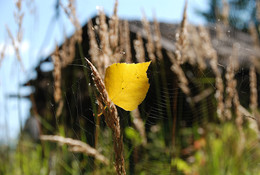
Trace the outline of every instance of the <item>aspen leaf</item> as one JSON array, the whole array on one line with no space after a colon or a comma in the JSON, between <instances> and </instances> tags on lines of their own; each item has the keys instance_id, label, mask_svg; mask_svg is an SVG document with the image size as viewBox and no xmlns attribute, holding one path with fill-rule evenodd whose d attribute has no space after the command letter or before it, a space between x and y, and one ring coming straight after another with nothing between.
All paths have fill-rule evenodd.
<instances>
[{"instance_id":1,"label":"aspen leaf","mask_svg":"<svg viewBox=\"0 0 260 175\"><path fill-rule=\"evenodd\" d=\"M110 66L106 69L105 78L105 83L106 89L110 98L114 104L124 109L124 110L131 111L137 108L139 104L143 101L146 96L148 90L150 86L146 73L149 66L151 62L146 62L144 63L131 64L123 63L117 63Z\"/></svg>"}]
</instances>

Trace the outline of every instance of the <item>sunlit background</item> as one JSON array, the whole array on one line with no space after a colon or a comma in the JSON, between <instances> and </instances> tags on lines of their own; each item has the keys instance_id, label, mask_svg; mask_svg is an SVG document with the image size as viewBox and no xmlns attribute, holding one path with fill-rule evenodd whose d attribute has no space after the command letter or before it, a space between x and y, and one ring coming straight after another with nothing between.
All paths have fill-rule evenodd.
<instances>
[{"instance_id":1,"label":"sunlit background","mask_svg":"<svg viewBox=\"0 0 260 175\"><path fill-rule=\"evenodd\" d=\"M23 36L20 45L20 49L24 70L22 70L21 65L17 60L13 46L7 31L8 27L14 36L18 28L14 18L15 5L15 1L0 1L0 9L1 13L0 24L0 51L3 50L5 44L5 58L2 62L0 68L0 143L9 144L15 143L21 127L23 126L27 117L29 117L31 104L28 98L23 98L29 95L32 89L23 87L22 86L26 81L37 76L34 70L40 60L46 58L54 49L55 44L61 44L64 39L64 35L69 36L72 34L74 29L67 17L61 8L57 8L57 0L39 1L41 0L26 0L22 7L22 11L25 15L23 20L22 27ZM118 14L121 19L135 20L141 20L144 13L149 20L152 20L155 15L160 22L179 23L182 17L183 9L185 1L183 0L174 1L164 0L159 1L155 0L143 0L119 1ZM78 18L83 26L89 19L93 17L97 14L97 8L103 8L106 14L110 17L113 12L114 0L76 0ZM199 10L206 10L208 7L205 0L193 0L189 2L187 14L189 22L195 24L201 24L205 23L204 19L196 13ZM52 64L42 69L52 70ZM64 4L68 3L64 0Z\"/></svg>"}]
</instances>

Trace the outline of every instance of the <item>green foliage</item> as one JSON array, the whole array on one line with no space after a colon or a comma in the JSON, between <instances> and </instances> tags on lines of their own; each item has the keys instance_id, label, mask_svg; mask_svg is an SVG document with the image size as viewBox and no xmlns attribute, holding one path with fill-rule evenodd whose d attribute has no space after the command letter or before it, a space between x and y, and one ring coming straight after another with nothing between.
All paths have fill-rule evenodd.
<instances>
[{"instance_id":1,"label":"green foliage","mask_svg":"<svg viewBox=\"0 0 260 175\"><path fill-rule=\"evenodd\" d=\"M209 127L208 133L206 137L206 147L196 153L197 162L200 162L204 161L203 166L204 168L199 169L200 174L214 174L218 175L225 174L259 174L260 170L260 166L258 164L260 160L260 145L258 142L257 134L249 128L244 130L244 136L242 135L233 123L226 123L221 126L211 125Z\"/></svg>"},{"instance_id":2,"label":"green foliage","mask_svg":"<svg viewBox=\"0 0 260 175\"><path fill-rule=\"evenodd\" d=\"M139 133L131 127L127 127L126 129L125 127L125 134L126 138L127 138L132 141L132 143L135 145L133 146L137 146L141 144L142 143L142 139Z\"/></svg>"},{"instance_id":3,"label":"green foliage","mask_svg":"<svg viewBox=\"0 0 260 175\"><path fill-rule=\"evenodd\" d=\"M255 175L259 174L260 170L259 161L260 163L260 145L258 141L257 134L252 130L250 128L244 129L244 138L239 131L233 123L226 123L221 125L209 124L206 131L206 136L201 138L200 141L205 140L205 145L195 151L193 155L192 154L190 158L194 159L194 162L189 164L181 159L177 158L172 162L177 168L178 171L185 172L186 174L190 172L196 173L202 175L222 175L245 174L250 174Z\"/></svg>"}]
</instances>

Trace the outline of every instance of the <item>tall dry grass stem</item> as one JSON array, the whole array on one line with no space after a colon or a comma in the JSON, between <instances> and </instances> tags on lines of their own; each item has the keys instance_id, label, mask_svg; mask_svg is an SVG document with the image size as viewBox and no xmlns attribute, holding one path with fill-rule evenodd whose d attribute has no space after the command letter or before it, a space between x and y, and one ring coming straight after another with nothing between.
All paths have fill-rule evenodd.
<instances>
[{"instance_id":1,"label":"tall dry grass stem","mask_svg":"<svg viewBox=\"0 0 260 175\"><path fill-rule=\"evenodd\" d=\"M63 107L62 93L61 86L61 70L62 66L61 61L59 55L59 50L58 46L56 46L56 50L54 54L53 53L52 58L54 65L53 75L54 81L54 100L57 105L58 103L58 106L56 112L56 117L59 117L61 115Z\"/></svg>"},{"instance_id":2,"label":"tall dry grass stem","mask_svg":"<svg viewBox=\"0 0 260 175\"><path fill-rule=\"evenodd\" d=\"M179 86L185 95L189 98L190 98L190 90L188 86L189 83L181 66L184 62L185 53L187 46L187 17L186 13L187 5L187 1L186 1L183 14L183 17L180 28L180 32L178 33L176 33L176 48L174 52L175 53L167 52L167 54L170 59L172 63L171 69L177 76L179 82Z\"/></svg>"},{"instance_id":3,"label":"tall dry grass stem","mask_svg":"<svg viewBox=\"0 0 260 175\"><path fill-rule=\"evenodd\" d=\"M99 93L99 95L97 95L97 99L103 104L102 106L102 110L105 117L105 120L107 124L111 129L113 133L114 146L115 156L115 163L117 174L122 175L122 174L126 174L125 169L125 165L123 153L123 137L120 130L119 118L116 107L115 106L111 100L110 100L103 81L98 72L94 66L90 61L86 59L87 63L89 66L91 70L92 74L92 78L97 89Z\"/></svg>"},{"instance_id":4,"label":"tall dry grass stem","mask_svg":"<svg viewBox=\"0 0 260 175\"><path fill-rule=\"evenodd\" d=\"M142 23L146 34L147 40L146 46L145 44L148 54L149 60L153 60L152 61L156 59L155 54L154 56L155 50L155 49L153 41L153 35L151 31L150 25L144 13L143 14Z\"/></svg>"},{"instance_id":5,"label":"tall dry grass stem","mask_svg":"<svg viewBox=\"0 0 260 175\"><path fill-rule=\"evenodd\" d=\"M201 48L204 44L200 38L199 32L198 31L195 26L189 25L188 29L189 37L190 35L190 40L188 56L188 60L191 65L194 65L196 62L198 65L199 69L203 70L202 71L206 69L205 57L206 57L204 53Z\"/></svg>"},{"instance_id":6,"label":"tall dry grass stem","mask_svg":"<svg viewBox=\"0 0 260 175\"><path fill-rule=\"evenodd\" d=\"M96 30L94 26L93 25L92 20L89 20L88 25L88 35L90 39L89 44L90 46L89 53L91 57L92 62L96 65L98 70L102 69L101 62L99 59L100 50L97 43L95 30Z\"/></svg>"},{"instance_id":7,"label":"tall dry grass stem","mask_svg":"<svg viewBox=\"0 0 260 175\"><path fill-rule=\"evenodd\" d=\"M16 57L18 60L21 66L22 71L25 71L24 65L23 65L21 56L20 52L20 48L19 48L22 42L23 36L23 27L22 27L24 16L24 12L22 12L22 7L23 1L21 0L17 0L15 4L16 10L14 12L14 16L15 22L17 25L18 29L15 37L14 35L13 35L8 26L6 26L6 28L9 38L11 39L12 45L14 49Z\"/></svg>"},{"instance_id":8,"label":"tall dry grass stem","mask_svg":"<svg viewBox=\"0 0 260 175\"><path fill-rule=\"evenodd\" d=\"M41 140L46 141L56 142L60 144L64 144L69 146L69 150L72 152L79 152L83 153L88 156L91 156L103 163L107 165L109 164L109 160L104 156L97 151L97 150L93 148L89 145L81 141L69 138L61 137L63 136L53 135L41 135L40 138Z\"/></svg>"},{"instance_id":9,"label":"tall dry grass stem","mask_svg":"<svg viewBox=\"0 0 260 175\"><path fill-rule=\"evenodd\" d=\"M226 0L222 0L222 6L223 4L222 10L222 14L221 14L223 22L224 25L227 26L229 25L229 5L227 1Z\"/></svg>"},{"instance_id":10,"label":"tall dry grass stem","mask_svg":"<svg viewBox=\"0 0 260 175\"><path fill-rule=\"evenodd\" d=\"M154 25L155 37L154 37L156 52L156 56L157 56L159 60L163 60L162 47L161 40L161 36L160 27L155 15L154 16Z\"/></svg>"},{"instance_id":11,"label":"tall dry grass stem","mask_svg":"<svg viewBox=\"0 0 260 175\"><path fill-rule=\"evenodd\" d=\"M257 49L259 49L260 43L258 35L258 30L257 32L256 26L254 22L250 22L249 27L249 31L254 44L254 47Z\"/></svg>"},{"instance_id":12,"label":"tall dry grass stem","mask_svg":"<svg viewBox=\"0 0 260 175\"><path fill-rule=\"evenodd\" d=\"M142 37L141 36L140 32L138 32L137 35L137 39L134 40L134 47L136 55L135 54L137 61L138 62L140 63L145 62L145 51Z\"/></svg>"},{"instance_id":13,"label":"tall dry grass stem","mask_svg":"<svg viewBox=\"0 0 260 175\"><path fill-rule=\"evenodd\" d=\"M260 1L258 0L256 0L256 17L257 21L260 21Z\"/></svg>"},{"instance_id":14,"label":"tall dry grass stem","mask_svg":"<svg viewBox=\"0 0 260 175\"><path fill-rule=\"evenodd\" d=\"M203 26L199 26L199 30L200 36L201 39L204 44L202 46L202 51L203 51L205 56L210 60L210 65L215 75L215 86L216 88L215 97L217 101L217 114L220 119L220 120L224 120L224 114L223 116L224 111L224 107L225 107L224 103L224 99L223 95L224 91L224 85L220 70L218 66L218 58L216 50L213 47L211 41L210 36L208 32Z\"/></svg>"},{"instance_id":15,"label":"tall dry grass stem","mask_svg":"<svg viewBox=\"0 0 260 175\"><path fill-rule=\"evenodd\" d=\"M231 120L232 116L232 114L231 110L232 104L234 97L236 89L235 71L237 70L238 60L236 52L238 51L238 48L237 48L234 43L233 48L233 50L231 55L229 58L229 62L226 69L225 79L226 79L226 90L225 106L224 115L227 120Z\"/></svg>"},{"instance_id":16,"label":"tall dry grass stem","mask_svg":"<svg viewBox=\"0 0 260 175\"><path fill-rule=\"evenodd\" d=\"M190 97L190 93L191 93L189 88L188 85L189 84L188 79L187 79L183 70L178 62L175 57L173 53L169 52L167 52L167 54L169 57L172 63L171 69L176 75L178 79L179 83L180 84L178 84L181 89L186 96Z\"/></svg>"},{"instance_id":17,"label":"tall dry grass stem","mask_svg":"<svg viewBox=\"0 0 260 175\"><path fill-rule=\"evenodd\" d=\"M69 39L65 39L65 40L64 44L63 44L59 54L61 59L61 63L62 67L66 67L68 64L72 63L75 57L75 46L77 42L80 45L82 41L82 29L80 23L76 14L76 9L75 2L76 1L72 0L67 1L69 2L67 6L65 7L60 1L59 3L61 7L62 8L69 19L74 27L75 27L75 32Z\"/></svg>"},{"instance_id":18,"label":"tall dry grass stem","mask_svg":"<svg viewBox=\"0 0 260 175\"><path fill-rule=\"evenodd\" d=\"M131 49L130 36L129 25L128 21L125 20L124 23L124 36L123 36L125 40L124 44L125 46L124 45L125 51L125 62L130 63L132 62L132 56Z\"/></svg>"},{"instance_id":19,"label":"tall dry grass stem","mask_svg":"<svg viewBox=\"0 0 260 175\"><path fill-rule=\"evenodd\" d=\"M250 68L249 74L250 86L250 103L249 105L250 109L252 112L253 118L256 120L248 119L249 121L250 127L256 131L257 132L259 132L259 129L257 128L260 128L259 122L258 122L260 118L259 117L259 113L257 107L258 109L258 102L257 83L257 78L255 66L254 65L252 61Z\"/></svg>"},{"instance_id":20,"label":"tall dry grass stem","mask_svg":"<svg viewBox=\"0 0 260 175\"><path fill-rule=\"evenodd\" d=\"M182 63L186 62L186 55L185 55L187 52L188 41L187 24L187 0L185 2L185 4L183 14L182 20L180 26L179 32L177 32L175 38L176 36L176 48L174 54L175 52L175 58L178 64L184 64Z\"/></svg>"},{"instance_id":21,"label":"tall dry grass stem","mask_svg":"<svg viewBox=\"0 0 260 175\"><path fill-rule=\"evenodd\" d=\"M249 78L250 76L250 108L254 114L257 110L258 104L257 98L258 100L257 87L257 79L255 67L253 64L250 67Z\"/></svg>"},{"instance_id":22,"label":"tall dry grass stem","mask_svg":"<svg viewBox=\"0 0 260 175\"><path fill-rule=\"evenodd\" d=\"M110 46L113 51L115 51L116 50L118 46L119 36L119 20L117 15L118 5L118 0L115 1L115 2L113 15L109 21L109 36Z\"/></svg>"},{"instance_id":23,"label":"tall dry grass stem","mask_svg":"<svg viewBox=\"0 0 260 175\"><path fill-rule=\"evenodd\" d=\"M6 44L4 44L2 50L0 52L0 68L1 66L1 65L5 56L6 48Z\"/></svg>"}]
</instances>

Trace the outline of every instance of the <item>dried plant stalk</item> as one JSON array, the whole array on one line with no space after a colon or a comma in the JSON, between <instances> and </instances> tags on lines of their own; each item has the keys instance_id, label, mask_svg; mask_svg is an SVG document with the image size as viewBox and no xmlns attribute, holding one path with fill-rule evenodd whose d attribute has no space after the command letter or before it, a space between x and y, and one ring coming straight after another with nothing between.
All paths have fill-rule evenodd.
<instances>
[{"instance_id":1,"label":"dried plant stalk","mask_svg":"<svg viewBox=\"0 0 260 175\"><path fill-rule=\"evenodd\" d=\"M205 57L201 49L201 47L204 43L201 42L200 36L195 26L189 25L188 27L188 31L190 39L189 48L188 47L189 52L187 53L188 58L188 62L192 65L194 65L196 62L198 65L199 69L204 70L206 69L206 65L204 57Z\"/></svg>"},{"instance_id":2,"label":"dried plant stalk","mask_svg":"<svg viewBox=\"0 0 260 175\"><path fill-rule=\"evenodd\" d=\"M75 37L76 35L75 34L70 38L63 37L65 38L65 42L63 44L61 48L61 50L59 50L59 54L61 61L61 67L65 67L69 64L72 63L75 57L75 45L77 41L76 42L76 37Z\"/></svg>"},{"instance_id":3,"label":"dried plant stalk","mask_svg":"<svg viewBox=\"0 0 260 175\"><path fill-rule=\"evenodd\" d=\"M139 63L145 62L145 51L143 43L143 40L139 31L137 34L137 38L138 39L134 40L134 47L136 54L136 58Z\"/></svg>"},{"instance_id":4,"label":"dried plant stalk","mask_svg":"<svg viewBox=\"0 0 260 175\"><path fill-rule=\"evenodd\" d=\"M75 46L77 42L80 45L82 41L82 29L80 23L76 14L76 10L75 1L73 0L69 0L68 6L66 8L61 2L59 3L61 7L62 8L76 30L72 37L68 39L65 39L65 43L63 44L59 54L60 54L61 62L62 67L66 67L68 64L72 63L75 57Z\"/></svg>"},{"instance_id":5,"label":"dried plant stalk","mask_svg":"<svg viewBox=\"0 0 260 175\"><path fill-rule=\"evenodd\" d=\"M234 92L234 96L233 101L235 109L236 118L235 122L238 129L239 130L240 138L239 142L240 142L239 146L238 148L240 154L243 149L244 149L245 139L245 135L243 129L243 116L240 109L241 106L239 101L239 97L236 89ZM235 84L235 86L237 85L236 82L237 84L236 80L234 80Z\"/></svg>"},{"instance_id":6,"label":"dried plant stalk","mask_svg":"<svg viewBox=\"0 0 260 175\"><path fill-rule=\"evenodd\" d=\"M203 27L201 26L199 26L200 37L203 43L204 43L202 46L202 51L207 58L210 59L210 65L215 75L215 82L216 90L215 97L217 101L217 114L220 119L223 120L224 106L224 100L223 96L224 90L224 84L221 75L221 73L218 67L218 58L216 50L212 46L208 31Z\"/></svg>"},{"instance_id":7,"label":"dried plant stalk","mask_svg":"<svg viewBox=\"0 0 260 175\"><path fill-rule=\"evenodd\" d=\"M104 54L110 56L111 54L110 46L109 44L109 40L108 27L106 21L106 17L103 11L101 9L99 12L99 25L100 23L99 30L100 28L99 32L101 49L103 53ZM109 62L109 60L106 61Z\"/></svg>"},{"instance_id":8,"label":"dried plant stalk","mask_svg":"<svg viewBox=\"0 0 260 175\"><path fill-rule=\"evenodd\" d=\"M231 110L232 104L233 99L235 94L236 88L235 71L236 71L238 67L238 63L237 58L238 60L238 55L236 54L238 50L238 48L235 43L233 46L232 54L229 58L229 63L227 67L227 70L225 75L226 81L226 93L227 95L225 101L225 109L224 114L226 118L226 119L230 120L232 116Z\"/></svg>"},{"instance_id":9,"label":"dried plant stalk","mask_svg":"<svg viewBox=\"0 0 260 175\"><path fill-rule=\"evenodd\" d=\"M107 158L98 152L98 151L87 144L79 140L77 140L56 135L41 135L40 138L41 140L55 142L62 144L65 144L69 146L69 150L73 152L80 152L86 154L87 156L91 156L105 164L108 165L109 162Z\"/></svg>"},{"instance_id":10,"label":"dried plant stalk","mask_svg":"<svg viewBox=\"0 0 260 175\"><path fill-rule=\"evenodd\" d=\"M250 22L249 27L249 31L252 39L254 43L254 47L258 49L260 45L260 43L257 30L256 31L256 27L254 23L255 22Z\"/></svg>"},{"instance_id":11,"label":"dried plant stalk","mask_svg":"<svg viewBox=\"0 0 260 175\"><path fill-rule=\"evenodd\" d=\"M259 114L257 109L258 105L257 99L258 101L257 84L257 79L255 67L253 63L252 64L250 67L249 77L250 79L250 103L249 105L252 112L252 115L253 117L248 118L250 128L251 128L257 132L255 133L259 133L259 122L258 124L259 118ZM250 119L253 118L254 120ZM253 57L252 59L254 59Z\"/></svg>"},{"instance_id":12,"label":"dried plant stalk","mask_svg":"<svg viewBox=\"0 0 260 175\"><path fill-rule=\"evenodd\" d=\"M256 17L257 21L260 21L260 1L258 0L256 2Z\"/></svg>"},{"instance_id":13,"label":"dried plant stalk","mask_svg":"<svg viewBox=\"0 0 260 175\"><path fill-rule=\"evenodd\" d=\"M217 100L217 111L218 117L222 120L223 120L224 104L223 100L224 100L223 96L224 88L223 80L222 79L221 74L218 68L217 57L213 57L213 58L210 62L210 64L216 77L215 79L215 83L216 89L215 97ZM215 53L214 55L216 55Z\"/></svg>"},{"instance_id":14,"label":"dried plant stalk","mask_svg":"<svg viewBox=\"0 0 260 175\"><path fill-rule=\"evenodd\" d=\"M222 0L223 7L222 10L222 17L224 25L228 26L229 24L229 5L227 1L226 0Z\"/></svg>"},{"instance_id":15,"label":"dried plant stalk","mask_svg":"<svg viewBox=\"0 0 260 175\"><path fill-rule=\"evenodd\" d=\"M89 20L88 25L88 36L89 34L90 41L89 45L90 45L89 53L91 57L92 62L97 66L98 70L101 69L101 66L99 58L98 60L99 56L99 50L98 45L96 40L95 29L93 25L92 20Z\"/></svg>"},{"instance_id":16,"label":"dried plant stalk","mask_svg":"<svg viewBox=\"0 0 260 175\"><path fill-rule=\"evenodd\" d=\"M58 46L56 46L56 50L54 54L53 53L52 58L54 65L53 75L54 81L54 100L58 105L58 107L56 111L56 117L59 117L61 115L63 107L62 93L61 88L61 62L60 60Z\"/></svg>"},{"instance_id":17,"label":"dried plant stalk","mask_svg":"<svg viewBox=\"0 0 260 175\"><path fill-rule=\"evenodd\" d=\"M24 17L24 13L22 11L22 0L17 0L15 4L16 10L15 12L14 10L14 18L16 23L18 27L18 30L15 38L8 27L7 25L6 28L9 38L11 39L12 45L14 49L16 57L18 60L21 66L22 71L25 71L24 65L23 65L21 56L19 48L20 43L21 44L23 36L23 30L22 26Z\"/></svg>"},{"instance_id":18,"label":"dried plant stalk","mask_svg":"<svg viewBox=\"0 0 260 175\"><path fill-rule=\"evenodd\" d=\"M80 23L76 14L76 11L75 0L68 0L68 2L69 2L67 7L63 7L65 6L60 2L60 6L61 6L71 22L75 28L76 30L74 36L75 34L75 40L79 43L83 42L82 41L82 29Z\"/></svg>"},{"instance_id":19,"label":"dried plant stalk","mask_svg":"<svg viewBox=\"0 0 260 175\"><path fill-rule=\"evenodd\" d=\"M108 27L106 21L106 17L103 11L101 9L99 12L98 22L99 24L99 28L100 46L101 52L99 56L99 60L101 65L99 71L101 76L103 76L105 75L105 71L108 66L112 63L114 62L112 55L112 53L109 42L109 34Z\"/></svg>"},{"instance_id":20,"label":"dried plant stalk","mask_svg":"<svg viewBox=\"0 0 260 175\"><path fill-rule=\"evenodd\" d=\"M132 62L131 57L132 59L131 47L130 38L130 34L128 21L125 20L124 23L124 31L125 45L124 43L125 47L125 53L126 59L125 57L125 62L130 63Z\"/></svg>"},{"instance_id":21,"label":"dried plant stalk","mask_svg":"<svg viewBox=\"0 0 260 175\"><path fill-rule=\"evenodd\" d=\"M109 23L109 36L110 46L113 51L118 47L118 35L119 31L118 33L119 20L117 14L118 0L116 0L115 3L114 7L114 11L113 15L110 20Z\"/></svg>"},{"instance_id":22,"label":"dried plant stalk","mask_svg":"<svg viewBox=\"0 0 260 175\"><path fill-rule=\"evenodd\" d=\"M5 56L6 48L6 44L4 44L2 49L0 53L0 67L1 65L1 64Z\"/></svg>"},{"instance_id":23,"label":"dried plant stalk","mask_svg":"<svg viewBox=\"0 0 260 175\"><path fill-rule=\"evenodd\" d=\"M181 22L180 31L179 33L176 33L176 44L175 57L178 64L183 64L186 60L186 56L188 43L187 24L187 0L185 2L184 12L183 13L183 17Z\"/></svg>"},{"instance_id":24,"label":"dried plant stalk","mask_svg":"<svg viewBox=\"0 0 260 175\"><path fill-rule=\"evenodd\" d=\"M225 101L225 109L224 114L227 119L230 120L232 117L231 109L232 105L232 101L234 97L234 88L236 88L233 79L234 81L234 71L232 66L229 62L229 65L227 67L227 71L225 75L226 81L226 93L227 95ZM230 58L230 63L231 61L231 56Z\"/></svg>"},{"instance_id":25,"label":"dried plant stalk","mask_svg":"<svg viewBox=\"0 0 260 175\"><path fill-rule=\"evenodd\" d=\"M212 94L213 90L212 88L209 88L204 90L199 94L197 95L192 98L194 102L194 103L198 103L199 102L207 97Z\"/></svg>"},{"instance_id":26,"label":"dried plant stalk","mask_svg":"<svg viewBox=\"0 0 260 175\"><path fill-rule=\"evenodd\" d=\"M152 33L150 27L150 25L145 16L146 15L143 15L142 24L143 22L144 29L146 33L147 38L147 42L146 47L148 54L150 60L155 60L155 56L154 54L155 50L153 40Z\"/></svg>"},{"instance_id":27,"label":"dried plant stalk","mask_svg":"<svg viewBox=\"0 0 260 175\"><path fill-rule=\"evenodd\" d=\"M186 55L185 55L187 47L187 17L186 13L187 7L187 2L186 0L183 14L183 18L181 24L180 31L181 32L176 34L176 48L174 52L174 54L170 52L166 52L169 57L172 63L171 70L177 75L179 82L179 86L183 92L187 97L191 99L190 96L191 93L189 88L188 85L189 84L188 80L185 75L185 74L182 69L181 66L185 61L185 59Z\"/></svg>"},{"instance_id":28,"label":"dried plant stalk","mask_svg":"<svg viewBox=\"0 0 260 175\"><path fill-rule=\"evenodd\" d=\"M258 97L257 90L257 80L255 66L252 64L250 67L250 73L249 71L250 81L250 108L254 114L257 110L258 103L257 101Z\"/></svg>"},{"instance_id":29,"label":"dried plant stalk","mask_svg":"<svg viewBox=\"0 0 260 175\"><path fill-rule=\"evenodd\" d=\"M172 63L171 70L176 74L179 81L179 86L183 92L187 97L190 97L190 90L188 86L189 83L187 78L186 77L184 72L183 71L183 70L178 62L175 57L173 53L169 52L167 52L167 54L169 57Z\"/></svg>"},{"instance_id":30,"label":"dried plant stalk","mask_svg":"<svg viewBox=\"0 0 260 175\"><path fill-rule=\"evenodd\" d=\"M158 22L155 16L154 17L154 23L155 39L154 37L155 42L156 54L159 60L162 60L163 59L162 50L161 51L162 47L161 40L161 36L160 27Z\"/></svg>"},{"instance_id":31,"label":"dried plant stalk","mask_svg":"<svg viewBox=\"0 0 260 175\"><path fill-rule=\"evenodd\" d=\"M242 129L243 119L242 114L239 109L241 105L240 104L239 97L237 91L238 90L234 90L234 96L233 101L235 109L236 119L236 124L239 129ZM234 83L235 87L237 85L237 81L235 80L234 79Z\"/></svg>"},{"instance_id":32,"label":"dried plant stalk","mask_svg":"<svg viewBox=\"0 0 260 175\"><path fill-rule=\"evenodd\" d=\"M115 158L115 164L117 173L121 175L126 174L125 169L124 163L123 148L123 142L121 133L120 129L119 118L116 107L115 106L111 100L110 100L103 81L102 80L98 72L91 62L90 61L86 59L87 62L90 67L92 74L92 78L97 89L99 93L97 97L99 101L103 103L106 108L107 109L103 108L103 113L105 117L105 120L108 126L112 129L113 133L114 144Z\"/></svg>"},{"instance_id":33,"label":"dried plant stalk","mask_svg":"<svg viewBox=\"0 0 260 175\"><path fill-rule=\"evenodd\" d=\"M53 75L54 79L54 99L57 104L61 99L61 95L62 97L61 92L61 65L59 56L58 51L58 47L56 47L56 51L55 52L52 56L52 58L54 65Z\"/></svg>"}]
</instances>

